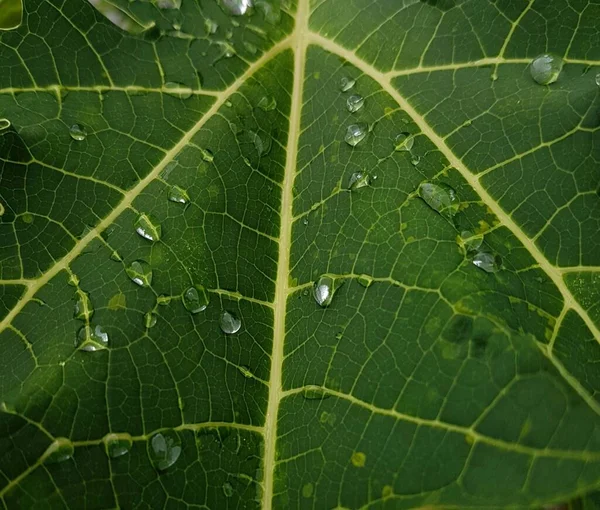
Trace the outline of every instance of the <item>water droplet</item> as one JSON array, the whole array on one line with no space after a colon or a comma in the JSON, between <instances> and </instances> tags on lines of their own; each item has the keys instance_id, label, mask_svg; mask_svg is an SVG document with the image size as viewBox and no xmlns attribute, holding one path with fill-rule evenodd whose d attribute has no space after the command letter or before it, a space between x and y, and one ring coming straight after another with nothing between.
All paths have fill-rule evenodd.
<instances>
[{"instance_id":1,"label":"water droplet","mask_svg":"<svg viewBox=\"0 0 600 510\"><path fill-rule=\"evenodd\" d=\"M277 102L275 98L271 96L265 96L260 99L260 100L258 104L258 107L262 109L264 111L271 111L275 110L277 106Z\"/></svg>"},{"instance_id":2,"label":"water droplet","mask_svg":"<svg viewBox=\"0 0 600 510\"><path fill-rule=\"evenodd\" d=\"M209 298L204 287L201 285L195 285L185 290L182 296L183 305L187 310L193 314L199 313L205 310L209 303Z\"/></svg>"},{"instance_id":3,"label":"water droplet","mask_svg":"<svg viewBox=\"0 0 600 510\"><path fill-rule=\"evenodd\" d=\"M455 190L446 184L442 183L437 184L429 182L425 182L420 185L418 189L419 196L424 200L426 204L441 215L450 219L457 213L460 203L459 199L456 195Z\"/></svg>"},{"instance_id":4,"label":"water droplet","mask_svg":"<svg viewBox=\"0 0 600 510\"><path fill-rule=\"evenodd\" d=\"M412 155L411 160L412 161L410 161L413 166L417 166L420 162L421 161L421 157L418 155Z\"/></svg>"},{"instance_id":5,"label":"water droplet","mask_svg":"<svg viewBox=\"0 0 600 510\"><path fill-rule=\"evenodd\" d=\"M217 22L211 19L207 18L206 20L205 18L204 24L205 30L208 35L211 35L216 33L219 27Z\"/></svg>"},{"instance_id":6,"label":"water droplet","mask_svg":"<svg viewBox=\"0 0 600 510\"><path fill-rule=\"evenodd\" d=\"M254 376L254 374L250 371L249 367L245 366L240 366L238 368L243 375L247 378L253 378Z\"/></svg>"},{"instance_id":7,"label":"water droplet","mask_svg":"<svg viewBox=\"0 0 600 510\"><path fill-rule=\"evenodd\" d=\"M187 191L178 186L174 185L169 190L168 200L176 203L185 204L189 202L189 196Z\"/></svg>"},{"instance_id":8,"label":"water droplet","mask_svg":"<svg viewBox=\"0 0 600 510\"><path fill-rule=\"evenodd\" d=\"M87 133L86 128L78 124L73 124L75 125L72 125L69 131L70 135L72 139L78 141L82 141L86 139L87 135Z\"/></svg>"},{"instance_id":9,"label":"water droplet","mask_svg":"<svg viewBox=\"0 0 600 510\"><path fill-rule=\"evenodd\" d=\"M253 131L249 131L249 134L252 140L256 150L259 157L267 154L270 152L272 145L272 140L269 136L265 135L261 137L258 133Z\"/></svg>"},{"instance_id":10,"label":"water droplet","mask_svg":"<svg viewBox=\"0 0 600 510\"><path fill-rule=\"evenodd\" d=\"M600 72L596 74L595 81L596 85L600 87Z\"/></svg>"},{"instance_id":11,"label":"water droplet","mask_svg":"<svg viewBox=\"0 0 600 510\"><path fill-rule=\"evenodd\" d=\"M398 151L410 152L413 148L415 139L413 135L408 132L402 132L396 136L395 141L395 150Z\"/></svg>"},{"instance_id":12,"label":"water droplet","mask_svg":"<svg viewBox=\"0 0 600 510\"><path fill-rule=\"evenodd\" d=\"M226 13L230 15L237 16L244 15L252 5L252 0L220 0L219 4Z\"/></svg>"},{"instance_id":13,"label":"water droplet","mask_svg":"<svg viewBox=\"0 0 600 510\"><path fill-rule=\"evenodd\" d=\"M232 484L228 482L225 482L222 487L223 492L226 497L232 497L234 493L234 490Z\"/></svg>"},{"instance_id":14,"label":"water droplet","mask_svg":"<svg viewBox=\"0 0 600 510\"><path fill-rule=\"evenodd\" d=\"M535 82L542 85L547 85L556 82L562 70L564 63L561 57L549 54L543 54L536 57L532 62L530 66L530 73Z\"/></svg>"},{"instance_id":15,"label":"water droplet","mask_svg":"<svg viewBox=\"0 0 600 510\"><path fill-rule=\"evenodd\" d=\"M323 400L332 396L328 393L327 393L326 389L320 386L314 385L309 385L304 387L302 391L302 395L305 399L310 400Z\"/></svg>"},{"instance_id":16,"label":"water droplet","mask_svg":"<svg viewBox=\"0 0 600 510\"><path fill-rule=\"evenodd\" d=\"M134 224L137 233L142 237L151 241L157 241L160 239L162 231L161 225L158 222L153 216L143 213L136 219L135 226Z\"/></svg>"},{"instance_id":17,"label":"water droplet","mask_svg":"<svg viewBox=\"0 0 600 510\"><path fill-rule=\"evenodd\" d=\"M74 445L68 438L60 437L55 439L46 451L46 456L43 462L48 464L64 462L72 457L74 453Z\"/></svg>"},{"instance_id":18,"label":"water droplet","mask_svg":"<svg viewBox=\"0 0 600 510\"><path fill-rule=\"evenodd\" d=\"M253 55L255 55L258 51L258 50L257 46L250 42L244 40L243 45L248 52Z\"/></svg>"},{"instance_id":19,"label":"water droplet","mask_svg":"<svg viewBox=\"0 0 600 510\"><path fill-rule=\"evenodd\" d=\"M350 90L355 86L356 80L350 77L345 76L341 78L340 83L340 89L342 92L346 92Z\"/></svg>"},{"instance_id":20,"label":"water droplet","mask_svg":"<svg viewBox=\"0 0 600 510\"><path fill-rule=\"evenodd\" d=\"M93 352L106 349L108 346L109 341L108 334L104 332L102 327L98 325L94 326L90 325L86 325L81 327L77 335L77 340L76 345L79 350L87 352Z\"/></svg>"},{"instance_id":21,"label":"water droplet","mask_svg":"<svg viewBox=\"0 0 600 510\"><path fill-rule=\"evenodd\" d=\"M154 313L150 312L147 312L144 316L144 323L145 327L149 329L155 326L157 322L157 317Z\"/></svg>"},{"instance_id":22,"label":"water droplet","mask_svg":"<svg viewBox=\"0 0 600 510\"><path fill-rule=\"evenodd\" d=\"M200 148L199 151L200 149L202 159L206 162L213 162L214 158L214 157L213 153L209 150Z\"/></svg>"},{"instance_id":23,"label":"water droplet","mask_svg":"<svg viewBox=\"0 0 600 510\"><path fill-rule=\"evenodd\" d=\"M281 7L278 2L274 2L273 0L255 0L255 5L258 10L262 11L266 22L272 25L277 25L281 20Z\"/></svg>"},{"instance_id":24,"label":"water droplet","mask_svg":"<svg viewBox=\"0 0 600 510\"><path fill-rule=\"evenodd\" d=\"M126 273L131 280L138 285L142 287L149 287L152 282L153 272L150 265L146 262L142 260L136 260L131 263L126 269Z\"/></svg>"},{"instance_id":25,"label":"water droplet","mask_svg":"<svg viewBox=\"0 0 600 510\"><path fill-rule=\"evenodd\" d=\"M182 2L182 0L157 0L156 5L161 9L180 9Z\"/></svg>"},{"instance_id":26,"label":"water droplet","mask_svg":"<svg viewBox=\"0 0 600 510\"><path fill-rule=\"evenodd\" d=\"M364 106L365 100L361 95L355 94L348 97L346 102L347 110L352 113L354 113L358 111Z\"/></svg>"},{"instance_id":27,"label":"water droplet","mask_svg":"<svg viewBox=\"0 0 600 510\"><path fill-rule=\"evenodd\" d=\"M361 171L357 171L359 172L354 172L351 176L348 184L348 188L351 192L359 189L370 185L370 177L368 173Z\"/></svg>"},{"instance_id":28,"label":"water droplet","mask_svg":"<svg viewBox=\"0 0 600 510\"><path fill-rule=\"evenodd\" d=\"M478 252L473 259L473 264L477 267L489 273L496 273L501 269L502 261L500 256L491 253L485 252Z\"/></svg>"},{"instance_id":29,"label":"water droplet","mask_svg":"<svg viewBox=\"0 0 600 510\"><path fill-rule=\"evenodd\" d=\"M484 238L483 234L476 234L471 231L467 230L461 232L460 237L461 243L466 252L477 251L481 246L483 242Z\"/></svg>"},{"instance_id":30,"label":"water droplet","mask_svg":"<svg viewBox=\"0 0 600 510\"><path fill-rule=\"evenodd\" d=\"M362 286L366 288L370 287L371 286L373 282L373 278L371 276L363 274L358 277L358 283Z\"/></svg>"},{"instance_id":31,"label":"water droplet","mask_svg":"<svg viewBox=\"0 0 600 510\"><path fill-rule=\"evenodd\" d=\"M324 308L329 306L332 302L335 293L343 283L343 280L333 278L332 276L326 275L322 275L315 283L313 289L313 295L315 300L318 305Z\"/></svg>"},{"instance_id":32,"label":"water droplet","mask_svg":"<svg viewBox=\"0 0 600 510\"><path fill-rule=\"evenodd\" d=\"M113 251L111 254L110 259L116 262L122 262L122 260L123 260L121 256L117 251Z\"/></svg>"},{"instance_id":33,"label":"water droplet","mask_svg":"<svg viewBox=\"0 0 600 510\"><path fill-rule=\"evenodd\" d=\"M219 322L221 330L226 334L231 335L236 333L240 331L242 323L240 319L230 312L226 311L223 311L220 316Z\"/></svg>"},{"instance_id":34,"label":"water droplet","mask_svg":"<svg viewBox=\"0 0 600 510\"><path fill-rule=\"evenodd\" d=\"M345 137L345 142L350 146L354 147L360 143L366 137L368 130L367 124L363 123L359 123L348 126L347 131Z\"/></svg>"},{"instance_id":35,"label":"water droplet","mask_svg":"<svg viewBox=\"0 0 600 510\"><path fill-rule=\"evenodd\" d=\"M78 289L75 296L76 300L74 307L74 318L88 322L92 317L94 313L94 310L90 299L88 293Z\"/></svg>"},{"instance_id":36,"label":"water droplet","mask_svg":"<svg viewBox=\"0 0 600 510\"><path fill-rule=\"evenodd\" d=\"M189 99L192 95L192 89L183 85L179 83L173 82L168 82L164 84L164 89L166 93L174 97L181 99Z\"/></svg>"},{"instance_id":37,"label":"water droplet","mask_svg":"<svg viewBox=\"0 0 600 510\"><path fill-rule=\"evenodd\" d=\"M309 224L309 220L308 217L304 217L302 221L303 225L307 226Z\"/></svg>"},{"instance_id":38,"label":"water droplet","mask_svg":"<svg viewBox=\"0 0 600 510\"><path fill-rule=\"evenodd\" d=\"M171 431L173 430L155 434L149 443L148 453L154 468L160 471L164 471L173 465L178 459L182 451L180 438L176 431Z\"/></svg>"},{"instance_id":39,"label":"water droplet","mask_svg":"<svg viewBox=\"0 0 600 510\"><path fill-rule=\"evenodd\" d=\"M169 305L172 300L172 298L173 297L162 294L164 295L159 295L157 298L157 304L160 306L165 306Z\"/></svg>"},{"instance_id":40,"label":"water droplet","mask_svg":"<svg viewBox=\"0 0 600 510\"><path fill-rule=\"evenodd\" d=\"M126 433L121 433L119 434L109 434L103 438L106 453L110 458L115 458L128 454L133 444L131 436Z\"/></svg>"}]
</instances>

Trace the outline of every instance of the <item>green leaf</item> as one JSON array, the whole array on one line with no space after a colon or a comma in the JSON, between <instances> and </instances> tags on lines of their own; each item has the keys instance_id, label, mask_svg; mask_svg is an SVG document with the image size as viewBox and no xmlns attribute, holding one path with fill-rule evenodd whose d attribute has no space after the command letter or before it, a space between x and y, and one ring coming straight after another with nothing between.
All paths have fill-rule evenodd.
<instances>
[{"instance_id":1,"label":"green leaf","mask_svg":"<svg viewBox=\"0 0 600 510\"><path fill-rule=\"evenodd\" d=\"M600 4L590 0L255 0L135 0L24 0L22 20L0 33L0 499L3 508L395 508L540 508L576 500L594 509L600 482L600 141L599 136ZM546 53L555 59L551 79L536 80L529 63Z\"/></svg>"}]
</instances>

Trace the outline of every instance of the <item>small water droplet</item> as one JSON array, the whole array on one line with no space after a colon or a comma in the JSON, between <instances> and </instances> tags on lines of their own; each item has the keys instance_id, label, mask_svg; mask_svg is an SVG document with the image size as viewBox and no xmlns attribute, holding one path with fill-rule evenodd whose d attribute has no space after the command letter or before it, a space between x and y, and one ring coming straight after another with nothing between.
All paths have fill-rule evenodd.
<instances>
[{"instance_id":1,"label":"small water droplet","mask_svg":"<svg viewBox=\"0 0 600 510\"><path fill-rule=\"evenodd\" d=\"M142 212L137 219L134 225L137 233L142 237L151 241L157 241L161 238L162 228L159 222L153 216L143 213Z\"/></svg>"},{"instance_id":2,"label":"small water droplet","mask_svg":"<svg viewBox=\"0 0 600 510\"><path fill-rule=\"evenodd\" d=\"M600 72L598 73L597 73L595 77L595 81L596 85L600 87Z\"/></svg>"},{"instance_id":3,"label":"small water droplet","mask_svg":"<svg viewBox=\"0 0 600 510\"><path fill-rule=\"evenodd\" d=\"M330 397L331 395L327 393L326 389L320 386L314 385L309 385L304 387L302 391L302 395L305 399L310 400L322 400Z\"/></svg>"},{"instance_id":4,"label":"small water droplet","mask_svg":"<svg viewBox=\"0 0 600 510\"><path fill-rule=\"evenodd\" d=\"M176 431L171 430L155 434L150 441L148 445L148 453L154 468L160 471L164 471L173 465L177 461L181 454L181 440Z\"/></svg>"},{"instance_id":5,"label":"small water droplet","mask_svg":"<svg viewBox=\"0 0 600 510\"><path fill-rule=\"evenodd\" d=\"M348 97L346 103L347 110L352 113L354 113L358 111L364 106L365 100L361 95L355 94Z\"/></svg>"},{"instance_id":6,"label":"small water droplet","mask_svg":"<svg viewBox=\"0 0 600 510\"><path fill-rule=\"evenodd\" d=\"M564 63L563 59L561 57L549 54L543 54L536 57L532 62L530 66L530 73L535 82L542 85L548 85L556 82L562 70Z\"/></svg>"},{"instance_id":7,"label":"small water droplet","mask_svg":"<svg viewBox=\"0 0 600 510\"><path fill-rule=\"evenodd\" d=\"M182 0L157 0L156 5L161 9L169 10L170 9L180 9L182 2Z\"/></svg>"},{"instance_id":8,"label":"small water droplet","mask_svg":"<svg viewBox=\"0 0 600 510\"><path fill-rule=\"evenodd\" d=\"M118 434L109 434L103 438L106 454L111 458L116 458L127 454L131 450L133 443L131 436L126 433L120 433Z\"/></svg>"},{"instance_id":9,"label":"small water droplet","mask_svg":"<svg viewBox=\"0 0 600 510\"><path fill-rule=\"evenodd\" d=\"M366 137L368 130L367 124L363 123L359 123L348 126L345 137L345 142L350 146L354 147L360 143Z\"/></svg>"},{"instance_id":10,"label":"small water droplet","mask_svg":"<svg viewBox=\"0 0 600 510\"><path fill-rule=\"evenodd\" d=\"M410 161L413 166L417 166L420 162L421 161L421 157L418 155L412 155L411 160L412 161Z\"/></svg>"},{"instance_id":11,"label":"small water droplet","mask_svg":"<svg viewBox=\"0 0 600 510\"><path fill-rule=\"evenodd\" d=\"M123 260L121 256L117 251L113 251L111 254L110 259L116 262L122 262L122 260Z\"/></svg>"},{"instance_id":12,"label":"small water droplet","mask_svg":"<svg viewBox=\"0 0 600 510\"><path fill-rule=\"evenodd\" d=\"M272 145L272 139L267 135L260 136L259 133L253 131L249 131L249 134L252 140L258 155L260 157L269 153L271 149Z\"/></svg>"},{"instance_id":13,"label":"small water droplet","mask_svg":"<svg viewBox=\"0 0 600 510\"><path fill-rule=\"evenodd\" d=\"M362 286L366 288L370 287L371 286L373 282L373 278L371 276L363 274L358 277L358 283Z\"/></svg>"},{"instance_id":14,"label":"small water droplet","mask_svg":"<svg viewBox=\"0 0 600 510\"><path fill-rule=\"evenodd\" d=\"M225 482L222 487L223 492L226 497L232 497L234 493L234 490L232 484L228 482Z\"/></svg>"},{"instance_id":15,"label":"small water droplet","mask_svg":"<svg viewBox=\"0 0 600 510\"><path fill-rule=\"evenodd\" d=\"M180 99L189 99L192 95L192 89L182 84L174 82L168 82L164 84L164 89L167 94Z\"/></svg>"},{"instance_id":16,"label":"small water droplet","mask_svg":"<svg viewBox=\"0 0 600 510\"><path fill-rule=\"evenodd\" d=\"M169 305L172 300L172 298L173 297L162 294L164 295L159 295L157 298L157 304L160 306L165 306Z\"/></svg>"},{"instance_id":17,"label":"small water droplet","mask_svg":"<svg viewBox=\"0 0 600 510\"><path fill-rule=\"evenodd\" d=\"M150 265L146 262L142 260L136 260L131 263L126 269L126 273L131 280L138 285L142 287L149 287L152 282L153 272Z\"/></svg>"},{"instance_id":18,"label":"small water droplet","mask_svg":"<svg viewBox=\"0 0 600 510\"><path fill-rule=\"evenodd\" d=\"M244 366L237 367L243 375L247 378L253 378L254 376L254 375L249 368L250 367Z\"/></svg>"},{"instance_id":19,"label":"small water droplet","mask_svg":"<svg viewBox=\"0 0 600 510\"><path fill-rule=\"evenodd\" d=\"M226 334L230 335L235 334L239 332L242 324L240 319L230 312L226 311L223 311L220 316L219 324L222 331Z\"/></svg>"},{"instance_id":20,"label":"small water droplet","mask_svg":"<svg viewBox=\"0 0 600 510\"><path fill-rule=\"evenodd\" d=\"M370 177L368 173L361 171L357 171L359 172L354 172L351 176L348 184L348 188L351 192L359 189L370 185Z\"/></svg>"},{"instance_id":21,"label":"small water droplet","mask_svg":"<svg viewBox=\"0 0 600 510\"><path fill-rule=\"evenodd\" d=\"M315 283L313 289L313 295L315 300L318 305L324 308L330 306L336 291L340 288L343 283L343 280L337 279L329 275L322 275Z\"/></svg>"},{"instance_id":22,"label":"small water droplet","mask_svg":"<svg viewBox=\"0 0 600 510\"><path fill-rule=\"evenodd\" d=\"M355 86L356 80L350 77L345 76L341 78L340 83L340 89L342 92L346 92L350 90Z\"/></svg>"},{"instance_id":23,"label":"small water droplet","mask_svg":"<svg viewBox=\"0 0 600 510\"><path fill-rule=\"evenodd\" d=\"M230 15L237 16L244 15L252 6L252 0L220 0L219 3L221 7L226 13Z\"/></svg>"},{"instance_id":24,"label":"small water droplet","mask_svg":"<svg viewBox=\"0 0 600 510\"><path fill-rule=\"evenodd\" d=\"M473 264L477 267L489 273L496 273L501 269L502 261L500 256L491 253L485 252L478 252L473 259Z\"/></svg>"},{"instance_id":25,"label":"small water droplet","mask_svg":"<svg viewBox=\"0 0 600 510\"><path fill-rule=\"evenodd\" d=\"M149 329L155 326L157 322L157 317L154 313L150 312L147 312L144 316L144 323L145 327Z\"/></svg>"},{"instance_id":26,"label":"small water droplet","mask_svg":"<svg viewBox=\"0 0 600 510\"><path fill-rule=\"evenodd\" d=\"M205 30L208 35L211 35L216 33L219 27L217 22L211 19L207 18L206 20L205 18L204 24Z\"/></svg>"},{"instance_id":27,"label":"small water droplet","mask_svg":"<svg viewBox=\"0 0 600 510\"><path fill-rule=\"evenodd\" d=\"M398 151L409 152L413 149L415 139L413 135L408 132L402 132L396 136L395 141L395 150Z\"/></svg>"},{"instance_id":28,"label":"small water droplet","mask_svg":"<svg viewBox=\"0 0 600 510\"><path fill-rule=\"evenodd\" d=\"M72 457L74 453L74 445L69 439L62 437L57 437L46 451L47 455L44 460L44 463L48 464L64 462Z\"/></svg>"},{"instance_id":29,"label":"small water droplet","mask_svg":"<svg viewBox=\"0 0 600 510\"><path fill-rule=\"evenodd\" d=\"M461 231L460 237L461 243L466 252L476 251L480 248L483 242L484 238L483 234L476 234L469 230Z\"/></svg>"},{"instance_id":30,"label":"small water droplet","mask_svg":"<svg viewBox=\"0 0 600 510\"><path fill-rule=\"evenodd\" d=\"M277 106L277 102L275 98L271 96L263 96L260 100L258 104L258 107L262 109L264 111L271 111L275 110Z\"/></svg>"},{"instance_id":31,"label":"small water droplet","mask_svg":"<svg viewBox=\"0 0 600 510\"><path fill-rule=\"evenodd\" d=\"M87 352L93 352L106 349L108 346L109 341L108 334L104 332L102 327L98 325L94 326L90 325L85 325L78 330L76 345L79 350Z\"/></svg>"},{"instance_id":32,"label":"small water droplet","mask_svg":"<svg viewBox=\"0 0 600 510\"><path fill-rule=\"evenodd\" d=\"M305 216L302 221L303 225L305 225L305 226L309 224L309 222L308 217Z\"/></svg>"},{"instance_id":33,"label":"small water droplet","mask_svg":"<svg viewBox=\"0 0 600 510\"><path fill-rule=\"evenodd\" d=\"M78 289L75 296L76 300L74 307L74 318L88 322L92 317L94 313L94 310L90 299L88 293Z\"/></svg>"},{"instance_id":34,"label":"small water droplet","mask_svg":"<svg viewBox=\"0 0 600 510\"><path fill-rule=\"evenodd\" d=\"M243 44L244 47L250 54L255 55L258 51L258 47L252 43L247 41L244 41Z\"/></svg>"},{"instance_id":35,"label":"small water droplet","mask_svg":"<svg viewBox=\"0 0 600 510\"><path fill-rule=\"evenodd\" d=\"M339 333L336 333L335 337L337 340L341 340L343 337L343 333L341 332L337 332Z\"/></svg>"},{"instance_id":36,"label":"small water droplet","mask_svg":"<svg viewBox=\"0 0 600 510\"><path fill-rule=\"evenodd\" d=\"M442 183L437 184L429 182L425 182L420 185L418 189L419 196L424 200L427 205L440 214L450 219L455 216L459 208L460 202L456 194L455 190L446 184Z\"/></svg>"},{"instance_id":37,"label":"small water droplet","mask_svg":"<svg viewBox=\"0 0 600 510\"><path fill-rule=\"evenodd\" d=\"M209 150L200 148L199 151L200 149L202 159L206 162L213 162L214 158L214 157L213 153Z\"/></svg>"},{"instance_id":38,"label":"small water droplet","mask_svg":"<svg viewBox=\"0 0 600 510\"><path fill-rule=\"evenodd\" d=\"M195 285L185 290L182 296L183 305L187 310L193 314L199 313L205 310L209 303L209 298L204 287L201 285Z\"/></svg>"},{"instance_id":39,"label":"small water droplet","mask_svg":"<svg viewBox=\"0 0 600 510\"><path fill-rule=\"evenodd\" d=\"M258 10L262 11L266 22L272 25L277 25L281 20L281 8L280 3L272 0L255 0L255 5Z\"/></svg>"},{"instance_id":40,"label":"small water droplet","mask_svg":"<svg viewBox=\"0 0 600 510\"><path fill-rule=\"evenodd\" d=\"M172 185L169 191L168 200L176 203L185 204L189 202L189 196L187 191L178 186Z\"/></svg>"},{"instance_id":41,"label":"small water droplet","mask_svg":"<svg viewBox=\"0 0 600 510\"><path fill-rule=\"evenodd\" d=\"M75 125L72 125L69 131L70 135L72 139L78 141L82 141L86 139L87 135L87 131L85 127L78 124L73 124Z\"/></svg>"}]
</instances>

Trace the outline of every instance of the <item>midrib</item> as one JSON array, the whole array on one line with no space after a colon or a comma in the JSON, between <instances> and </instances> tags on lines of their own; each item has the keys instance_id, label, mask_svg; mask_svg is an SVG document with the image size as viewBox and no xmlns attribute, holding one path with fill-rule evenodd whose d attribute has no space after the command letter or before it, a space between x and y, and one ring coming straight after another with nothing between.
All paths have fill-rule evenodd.
<instances>
[{"instance_id":1,"label":"midrib","mask_svg":"<svg viewBox=\"0 0 600 510\"><path fill-rule=\"evenodd\" d=\"M264 433L265 446L264 451L263 510L271 510L272 504L276 458L277 422L279 405L282 395L282 370L284 355L285 322L289 284L289 273L293 215L292 207L293 193L293 186L296 170L298 142L300 137L302 100L305 60L307 44L309 9L309 0L299 0L296 16L296 26L292 35L291 46L294 52L294 77L289 124L289 133L287 147L287 159L283 183L278 267L274 305L274 328L268 403Z\"/></svg>"}]
</instances>

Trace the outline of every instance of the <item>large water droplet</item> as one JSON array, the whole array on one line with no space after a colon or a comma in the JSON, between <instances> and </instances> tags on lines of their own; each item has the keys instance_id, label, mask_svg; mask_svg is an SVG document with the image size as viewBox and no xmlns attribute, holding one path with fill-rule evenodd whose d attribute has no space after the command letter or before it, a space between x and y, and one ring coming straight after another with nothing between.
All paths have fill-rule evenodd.
<instances>
[{"instance_id":1,"label":"large water droplet","mask_svg":"<svg viewBox=\"0 0 600 510\"><path fill-rule=\"evenodd\" d=\"M184 291L182 298L184 306L187 310L193 314L199 313L206 309L209 303L209 298L205 288L201 285L195 285Z\"/></svg>"},{"instance_id":2,"label":"large water droplet","mask_svg":"<svg viewBox=\"0 0 600 510\"><path fill-rule=\"evenodd\" d=\"M160 224L153 216L143 213L142 212L137 219L134 225L137 233L144 238L153 241L157 241L161 238L162 228Z\"/></svg>"},{"instance_id":3,"label":"large water droplet","mask_svg":"<svg viewBox=\"0 0 600 510\"><path fill-rule=\"evenodd\" d=\"M232 497L234 493L234 490L232 484L228 482L225 482L222 487L224 495L227 497Z\"/></svg>"},{"instance_id":4,"label":"large water droplet","mask_svg":"<svg viewBox=\"0 0 600 510\"><path fill-rule=\"evenodd\" d=\"M361 95L355 94L350 96L349 96L346 102L347 109L349 112L354 113L358 111L363 107L365 102L364 98Z\"/></svg>"},{"instance_id":5,"label":"large water droplet","mask_svg":"<svg viewBox=\"0 0 600 510\"><path fill-rule=\"evenodd\" d=\"M131 436L126 433L120 433L118 434L109 434L103 438L104 444L107 455L111 458L115 458L128 454L133 444Z\"/></svg>"},{"instance_id":6,"label":"large water droplet","mask_svg":"<svg viewBox=\"0 0 600 510\"><path fill-rule=\"evenodd\" d=\"M86 128L78 124L75 124L70 127L69 133L72 139L77 141L81 141L85 140L87 136L87 133Z\"/></svg>"},{"instance_id":7,"label":"large water droplet","mask_svg":"<svg viewBox=\"0 0 600 510\"><path fill-rule=\"evenodd\" d=\"M258 107L262 109L264 111L271 111L275 110L277 106L277 102L275 98L271 96L265 96L260 99L260 100L258 104Z\"/></svg>"},{"instance_id":8,"label":"large water droplet","mask_svg":"<svg viewBox=\"0 0 600 510\"><path fill-rule=\"evenodd\" d=\"M446 184L442 183L437 184L429 182L425 182L420 185L418 189L419 196L424 200L427 205L440 214L448 218L452 218L457 213L460 203L459 199L456 195L455 190Z\"/></svg>"},{"instance_id":9,"label":"large water droplet","mask_svg":"<svg viewBox=\"0 0 600 510\"><path fill-rule=\"evenodd\" d=\"M336 291L343 284L343 280L337 279L329 275L322 275L315 283L313 289L313 295L315 300L318 305L324 308L330 306Z\"/></svg>"},{"instance_id":10,"label":"large water droplet","mask_svg":"<svg viewBox=\"0 0 600 510\"><path fill-rule=\"evenodd\" d=\"M162 471L167 469L173 465L178 459L182 451L180 438L176 431L171 431L173 430L155 434L150 441L148 451L150 459L155 469Z\"/></svg>"},{"instance_id":11,"label":"large water droplet","mask_svg":"<svg viewBox=\"0 0 600 510\"><path fill-rule=\"evenodd\" d=\"M78 289L76 293L76 301L74 307L74 318L88 322L92 317L94 313L94 310L90 299L88 293Z\"/></svg>"},{"instance_id":12,"label":"large water droplet","mask_svg":"<svg viewBox=\"0 0 600 510\"><path fill-rule=\"evenodd\" d=\"M500 256L491 253L485 252L479 252L474 256L473 260L473 264L477 267L489 273L496 273L501 269L502 261Z\"/></svg>"},{"instance_id":13,"label":"large water droplet","mask_svg":"<svg viewBox=\"0 0 600 510\"><path fill-rule=\"evenodd\" d=\"M60 437L55 439L53 443L48 447L47 451L47 455L43 462L48 464L64 462L72 457L74 453L74 445L68 438Z\"/></svg>"},{"instance_id":14,"label":"large water droplet","mask_svg":"<svg viewBox=\"0 0 600 510\"><path fill-rule=\"evenodd\" d=\"M87 352L93 352L106 349L108 346L109 341L108 334L104 331L102 327L98 325L94 326L90 325L85 325L78 330L76 345L79 350Z\"/></svg>"},{"instance_id":15,"label":"large water droplet","mask_svg":"<svg viewBox=\"0 0 600 510\"><path fill-rule=\"evenodd\" d=\"M358 171L353 173L350 178L348 185L348 190L354 191L359 189L370 185L370 177L368 173L362 171Z\"/></svg>"},{"instance_id":16,"label":"large water droplet","mask_svg":"<svg viewBox=\"0 0 600 510\"><path fill-rule=\"evenodd\" d=\"M252 6L252 0L220 0L220 5L225 12L230 15L237 16L244 15Z\"/></svg>"},{"instance_id":17,"label":"large water droplet","mask_svg":"<svg viewBox=\"0 0 600 510\"><path fill-rule=\"evenodd\" d=\"M460 236L460 240L463 247L467 252L477 251L481 246L483 242L484 238L483 234L476 234L471 231L467 230L461 232Z\"/></svg>"},{"instance_id":18,"label":"large water droplet","mask_svg":"<svg viewBox=\"0 0 600 510\"><path fill-rule=\"evenodd\" d=\"M189 196L186 190L178 186L174 185L169 190L168 200L176 203L185 204L189 202Z\"/></svg>"},{"instance_id":19,"label":"large water droplet","mask_svg":"<svg viewBox=\"0 0 600 510\"><path fill-rule=\"evenodd\" d=\"M219 323L221 330L226 334L230 335L235 334L240 331L242 325L241 320L232 313L228 311L223 311L220 316Z\"/></svg>"},{"instance_id":20,"label":"large water droplet","mask_svg":"<svg viewBox=\"0 0 600 510\"><path fill-rule=\"evenodd\" d=\"M165 92L170 95L177 98L182 99L189 99L192 95L192 89L182 84L174 82L168 82L164 84Z\"/></svg>"},{"instance_id":21,"label":"large water droplet","mask_svg":"<svg viewBox=\"0 0 600 510\"><path fill-rule=\"evenodd\" d=\"M407 132L402 132L396 136L395 141L395 151L401 151L410 152L414 145L414 136Z\"/></svg>"},{"instance_id":22,"label":"large water droplet","mask_svg":"<svg viewBox=\"0 0 600 510\"><path fill-rule=\"evenodd\" d=\"M556 82L562 70L564 63L563 59L561 57L549 54L543 54L536 57L532 62L530 66L530 72L532 77L537 84L548 85Z\"/></svg>"},{"instance_id":23,"label":"large water droplet","mask_svg":"<svg viewBox=\"0 0 600 510\"><path fill-rule=\"evenodd\" d=\"M150 265L146 262L142 260L136 260L131 263L126 269L126 273L133 282L142 287L149 287L152 282L153 272Z\"/></svg>"},{"instance_id":24,"label":"large water droplet","mask_svg":"<svg viewBox=\"0 0 600 510\"><path fill-rule=\"evenodd\" d=\"M345 76L341 78L340 83L340 89L342 92L346 92L350 90L355 86L356 80L350 77Z\"/></svg>"},{"instance_id":25,"label":"large water droplet","mask_svg":"<svg viewBox=\"0 0 600 510\"><path fill-rule=\"evenodd\" d=\"M359 123L348 126L345 137L345 142L350 146L354 147L360 143L366 137L368 130L367 124L363 123Z\"/></svg>"},{"instance_id":26,"label":"large water droplet","mask_svg":"<svg viewBox=\"0 0 600 510\"><path fill-rule=\"evenodd\" d=\"M330 397L331 395L327 393L326 389L320 386L314 385L308 385L303 388L302 393L303 397L308 400L322 400Z\"/></svg>"},{"instance_id":27,"label":"large water droplet","mask_svg":"<svg viewBox=\"0 0 600 510\"><path fill-rule=\"evenodd\" d=\"M154 327L156 325L157 321L157 316L152 312L147 312L144 316L144 323L145 327L149 329Z\"/></svg>"}]
</instances>

